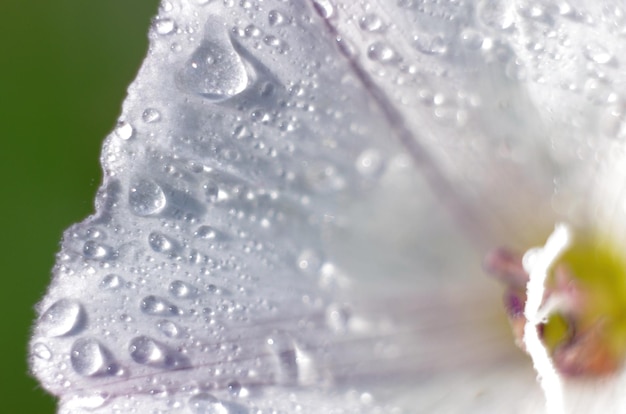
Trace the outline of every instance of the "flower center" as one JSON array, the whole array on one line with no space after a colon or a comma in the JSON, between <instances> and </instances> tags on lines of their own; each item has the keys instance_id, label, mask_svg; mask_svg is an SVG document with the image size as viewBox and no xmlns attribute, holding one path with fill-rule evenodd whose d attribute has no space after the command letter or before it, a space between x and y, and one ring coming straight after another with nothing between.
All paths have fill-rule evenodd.
<instances>
[{"instance_id":1,"label":"flower center","mask_svg":"<svg viewBox=\"0 0 626 414\"><path fill-rule=\"evenodd\" d=\"M559 374L570 377L597 377L614 373L622 366L626 356L626 259L615 244L592 234L580 233L552 265L546 279L541 311L546 317L537 327L540 338ZM529 276L522 264L522 256L505 249L497 249L488 254L485 261L485 269L505 285L504 302L517 345L525 350L523 339L524 329L527 322L524 312L527 299L527 286Z\"/></svg>"}]
</instances>

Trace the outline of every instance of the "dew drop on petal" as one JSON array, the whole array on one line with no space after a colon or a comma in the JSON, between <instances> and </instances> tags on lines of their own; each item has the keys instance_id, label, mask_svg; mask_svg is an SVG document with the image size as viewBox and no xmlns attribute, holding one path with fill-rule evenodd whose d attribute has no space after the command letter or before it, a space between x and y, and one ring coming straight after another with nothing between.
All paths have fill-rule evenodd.
<instances>
[{"instance_id":1,"label":"dew drop on petal","mask_svg":"<svg viewBox=\"0 0 626 414\"><path fill-rule=\"evenodd\" d=\"M174 241L170 238L162 233L158 232L152 232L149 236L148 241L151 248L156 252L163 253L167 253L173 251L175 247Z\"/></svg>"},{"instance_id":2,"label":"dew drop on petal","mask_svg":"<svg viewBox=\"0 0 626 414\"><path fill-rule=\"evenodd\" d=\"M70 299L60 299L48 308L41 316L39 322L44 335L49 337L53 337L76 334L84 329L86 321L85 313L81 304L77 301Z\"/></svg>"},{"instance_id":3,"label":"dew drop on petal","mask_svg":"<svg viewBox=\"0 0 626 414\"><path fill-rule=\"evenodd\" d=\"M41 343L35 343L32 347L32 355L33 355L37 358L44 360L50 360L52 357L52 353L49 348L45 344Z\"/></svg>"},{"instance_id":4,"label":"dew drop on petal","mask_svg":"<svg viewBox=\"0 0 626 414\"><path fill-rule=\"evenodd\" d=\"M176 281L171 282L169 286L169 291L172 296L179 298L183 298L187 299L195 297L197 293L197 289L193 286L185 282L178 280L174 280Z\"/></svg>"},{"instance_id":5,"label":"dew drop on petal","mask_svg":"<svg viewBox=\"0 0 626 414\"><path fill-rule=\"evenodd\" d=\"M103 289L108 289L113 290L117 289L122 286L123 282L123 280L119 275L115 274L109 274L105 276L101 279L100 286Z\"/></svg>"},{"instance_id":6,"label":"dew drop on petal","mask_svg":"<svg viewBox=\"0 0 626 414\"><path fill-rule=\"evenodd\" d=\"M154 123L158 122L161 118L161 114L160 113L157 109L153 108L146 108L142 114L142 120L147 123Z\"/></svg>"},{"instance_id":7,"label":"dew drop on petal","mask_svg":"<svg viewBox=\"0 0 626 414\"><path fill-rule=\"evenodd\" d=\"M208 393L201 393L189 398L188 404L193 414L247 414L248 410L241 406L226 402L223 402L212 395Z\"/></svg>"},{"instance_id":8,"label":"dew drop on petal","mask_svg":"<svg viewBox=\"0 0 626 414\"><path fill-rule=\"evenodd\" d=\"M445 41L441 36L437 35L424 34L414 35L414 45L416 49L422 53L429 55L444 55L447 51L447 45Z\"/></svg>"},{"instance_id":9,"label":"dew drop on petal","mask_svg":"<svg viewBox=\"0 0 626 414\"><path fill-rule=\"evenodd\" d=\"M127 122L123 121L118 123L117 127L115 129L115 135L121 139L125 140L129 140L133 135L134 130L131 124Z\"/></svg>"},{"instance_id":10,"label":"dew drop on petal","mask_svg":"<svg viewBox=\"0 0 626 414\"><path fill-rule=\"evenodd\" d=\"M370 32L374 32L381 31L383 27L383 23L380 17L377 14L371 13L362 17L359 21L359 25L362 30Z\"/></svg>"},{"instance_id":11,"label":"dew drop on petal","mask_svg":"<svg viewBox=\"0 0 626 414\"><path fill-rule=\"evenodd\" d=\"M135 182L131 187L129 191L129 205L134 213L139 216L146 216L155 215L159 213L165 208L167 201L165 194L160 186L153 181L142 179Z\"/></svg>"},{"instance_id":12,"label":"dew drop on petal","mask_svg":"<svg viewBox=\"0 0 626 414\"><path fill-rule=\"evenodd\" d=\"M188 365L188 361L181 355L177 353L162 343L146 336L140 336L132 339L129 345L129 352L132 359L137 363L150 366L169 369L174 369L181 368Z\"/></svg>"},{"instance_id":13,"label":"dew drop on petal","mask_svg":"<svg viewBox=\"0 0 626 414\"><path fill-rule=\"evenodd\" d=\"M589 60L598 64L606 64L610 62L613 58L610 52L603 46L599 44L595 43L589 43L584 49L584 54Z\"/></svg>"},{"instance_id":14,"label":"dew drop on petal","mask_svg":"<svg viewBox=\"0 0 626 414\"><path fill-rule=\"evenodd\" d=\"M73 369L79 374L83 376L115 375L118 370L112 363L112 357L108 350L96 340L91 338L83 338L75 341L71 349L70 359Z\"/></svg>"},{"instance_id":15,"label":"dew drop on petal","mask_svg":"<svg viewBox=\"0 0 626 414\"><path fill-rule=\"evenodd\" d=\"M112 253L110 247L92 240L85 241L83 248L83 256L88 259L105 259L110 257Z\"/></svg>"},{"instance_id":16,"label":"dew drop on petal","mask_svg":"<svg viewBox=\"0 0 626 414\"><path fill-rule=\"evenodd\" d=\"M168 18L165 18L161 19L157 19L154 23L154 28L156 32L160 35L166 35L170 34L175 30L176 26L174 21Z\"/></svg>"},{"instance_id":17,"label":"dew drop on petal","mask_svg":"<svg viewBox=\"0 0 626 414\"><path fill-rule=\"evenodd\" d=\"M374 43L370 45L367 51L367 55L371 60L379 62L385 64L391 64L396 62L399 58L396 52L388 45L384 42L380 41Z\"/></svg>"},{"instance_id":18,"label":"dew drop on petal","mask_svg":"<svg viewBox=\"0 0 626 414\"><path fill-rule=\"evenodd\" d=\"M141 310L146 314L151 315L172 316L179 315L181 312L178 307L174 305L168 301L160 297L153 295L149 295L141 300L140 305Z\"/></svg>"},{"instance_id":19,"label":"dew drop on petal","mask_svg":"<svg viewBox=\"0 0 626 414\"><path fill-rule=\"evenodd\" d=\"M212 227L207 225L202 225L204 226L200 226L194 233L194 236L201 239L210 240L216 239L217 235L217 234L216 230Z\"/></svg>"},{"instance_id":20,"label":"dew drop on petal","mask_svg":"<svg viewBox=\"0 0 626 414\"><path fill-rule=\"evenodd\" d=\"M286 19L285 17L280 11L276 10L271 10L268 14L268 21L271 26L280 26L285 24L286 23Z\"/></svg>"},{"instance_id":21,"label":"dew drop on petal","mask_svg":"<svg viewBox=\"0 0 626 414\"><path fill-rule=\"evenodd\" d=\"M185 91L199 95L211 101L218 102L232 97L244 91L248 85L248 75L241 59L230 44L206 40L194 51L184 67L180 69L177 75L177 81L180 88Z\"/></svg>"},{"instance_id":22,"label":"dew drop on petal","mask_svg":"<svg viewBox=\"0 0 626 414\"><path fill-rule=\"evenodd\" d=\"M180 333L180 329L178 325L173 322L166 319L164 319L157 322L157 327L165 336L169 338L173 338L178 337Z\"/></svg>"}]
</instances>

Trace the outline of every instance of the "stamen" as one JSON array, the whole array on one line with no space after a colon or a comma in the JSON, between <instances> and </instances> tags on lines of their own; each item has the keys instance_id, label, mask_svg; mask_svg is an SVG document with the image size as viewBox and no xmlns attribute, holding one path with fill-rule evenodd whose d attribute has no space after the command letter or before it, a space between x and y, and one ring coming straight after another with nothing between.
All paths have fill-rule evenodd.
<instances>
[{"instance_id":1,"label":"stamen","mask_svg":"<svg viewBox=\"0 0 626 414\"><path fill-rule=\"evenodd\" d=\"M558 224L543 248L531 249L524 255L523 264L529 276L527 287L527 297L524 312L527 321L524 328L523 343L533 362L534 367L538 374L538 379L546 397L547 410L551 413L564 413L563 386L558 373L549 355L548 350L541 341L538 327L544 320L547 315L546 311L540 307L545 293L545 282L551 268L571 243L571 234L567 226L563 224ZM548 313L553 309L551 305Z\"/></svg>"}]
</instances>

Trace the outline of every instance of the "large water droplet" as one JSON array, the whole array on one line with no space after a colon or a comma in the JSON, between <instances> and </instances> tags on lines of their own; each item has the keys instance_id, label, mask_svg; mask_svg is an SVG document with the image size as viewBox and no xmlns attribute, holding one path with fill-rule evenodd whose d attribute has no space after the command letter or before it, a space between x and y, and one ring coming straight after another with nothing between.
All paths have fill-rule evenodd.
<instances>
[{"instance_id":1,"label":"large water droplet","mask_svg":"<svg viewBox=\"0 0 626 414\"><path fill-rule=\"evenodd\" d=\"M112 363L113 359L109 351L95 339L89 338L85 338L76 340L71 349L71 353L70 358L73 369L79 374L83 376L91 376L114 375L118 372L118 368Z\"/></svg>"},{"instance_id":2,"label":"large water droplet","mask_svg":"<svg viewBox=\"0 0 626 414\"><path fill-rule=\"evenodd\" d=\"M136 215L143 216L148 216L160 213L164 208L167 201L164 192L158 184L150 180L141 179L137 181L130 187L129 194L129 204L132 210Z\"/></svg>"},{"instance_id":3,"label":"large water droplet","mask_svg":"<svg viewBox=\"0 0 626 414\"><path fill-rule=\"evenodd\" d=\"M86 316L81 304L75 300L69 299L60 299L52 305L44 312L40 318L39 323L44 335L52 337L68 335L72 335L77 333L84 329L86 322Z\"/></svg>"},{"instance_id":4,"label":"large water droplet","mask_svg":"<svg viewBox=\"0 0 626 414\"><path fill-rule=\"evenodd\" d=\"M131 340L129 347L129 352L133 360L140 364L169 369L177 369L189 366L189 361L183 356L168 347L164 344L149 337L145 336L140 336Z\"/></svg>"},{"instance_id":5,"label":"large water droplet","mask_svg":"<svg viewBox=\"0 0 626 414\"><path fill-rule=\"evenodd\" d=\"M231 44L205 40L193 53L185 65L177 74L177 83L183 91L200 95L212 101L221 101L232 97L244 91L248 85L248 75L240 57L233 48Z\"/></svg>"},{"instance_id":6,"label":"large water droplet","mask_svg":"<svg viewBox=\"0 0 626 414\"><path fill-rule=\"evenodd\" d=\"M142 299L140 306L141 310L145 313L151 315L172 316L179 315L182 313L179 308L175 305L164 299L157 296L151 295Z\"/></svg>"}]
</instances>

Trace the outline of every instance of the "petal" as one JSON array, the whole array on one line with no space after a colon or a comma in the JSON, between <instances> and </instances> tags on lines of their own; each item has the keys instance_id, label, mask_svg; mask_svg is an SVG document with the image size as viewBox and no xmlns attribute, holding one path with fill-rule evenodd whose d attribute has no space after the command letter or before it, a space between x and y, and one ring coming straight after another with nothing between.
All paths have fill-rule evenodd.
<instances>
[{"instance_id":1,"label":"petal","mask_svg":"<svg viewBox=\"0 0 626 414\"><path fill-rule=\"evenodd\" d=\"M557 216L578 217L552 208L555 179L565 183L557 188L567 194L579 191L581 170L565 147L569 141L547 139L573 132L577 140L585 130L556 110L558 101L538 85L543 66L532 66L537 54L529 53L527 39L544 25L569 29L568 14L530 13L523 4L494 2L376 3L376 10L352 3L198 2L165 1L150 33L151 49L126 99L118 126L105 142L102 157L105 178L96 201L96 214L66 231L51 286L39 306L40 317L31 340L31 367L46 389L61 398L60 412L265 412L414 412L499 411L540 412L543 403L529 363L515 347L499 309L499 291L480 275L480 259L487 248L503 244L524 249L545 237ZM519 63L533 67L529 82L516 71ZM591 61L604 66L606 58L588 51ZM559 115L555 122L545 111Z\"/></svg>"}]
</instances>

